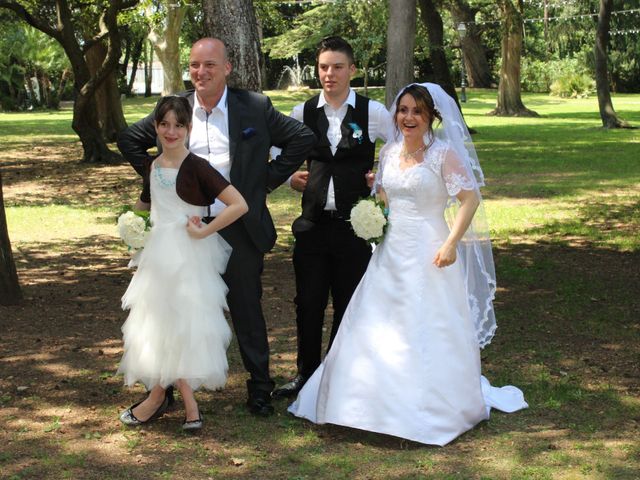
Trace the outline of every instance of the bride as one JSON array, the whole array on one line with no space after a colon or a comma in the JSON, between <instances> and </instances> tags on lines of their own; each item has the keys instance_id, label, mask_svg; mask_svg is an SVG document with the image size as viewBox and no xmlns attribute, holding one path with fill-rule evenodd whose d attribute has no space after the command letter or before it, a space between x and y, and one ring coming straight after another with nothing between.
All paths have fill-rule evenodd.
<instances>
[{"instance_id":1,"label":"bride","mask_svg":"<svg viewBox=\"0 0 640 480\"><path fill-rule=\"evenodd\" d=\"M485 183L471 139L455 102L437 84L410 84L398 94L391 111L395 126L395 142L390 142L380 151L380 165L374 186L389 208L389 228L383 241L375 251L364 276L352 297L330 351L289 408L290 413L317 423L329 423L397 436L426 444L445 445L489 416L492 407L509 413L528 407L521 391L514 386L494 388L481 374L480 349L490 342L496 328L492 302L496 286L491 247L482 209L479 187Z\"/></svg>"}]
</instances>

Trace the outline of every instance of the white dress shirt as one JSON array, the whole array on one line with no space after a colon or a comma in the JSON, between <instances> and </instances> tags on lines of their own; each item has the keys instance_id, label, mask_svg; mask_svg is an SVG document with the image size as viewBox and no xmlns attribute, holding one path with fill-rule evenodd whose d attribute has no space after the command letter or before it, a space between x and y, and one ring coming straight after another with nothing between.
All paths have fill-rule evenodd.
<instances>
[{"instance_id":1,"label":"white dress shirt","mask_svg":"<svg viewBox=\"0 0 640 480\"><path fill-rule=\"evenodd\" d=\"M320 95L317 108L323 108L329 124L327 135L329 141L332 154L335 155L339 143L342 137L341 126L348 109L348 104L355 108L356 100L355 91L350 89L349 94L343 104L339 108L335 109L326 101L323 91ZM379 139L386 142L392 127L391 117L384 105L379 102L370 99L368 105L368 130L371 143ZM331 178L328 189L325 210L336 210L335 197L333 178ZM295 106L290 116L299 121L303 122L304 103Z\"/></svg>"},{"instance_id":2,"label":"white dress shirt","mask_svg":"<svg viewBox=\"0 0 640 480\"><path fill-rule=\"evenodd\" d=\"M218 103L209 113L202 107L196 94L194 94L194 100L191 133L189 137L189 150L196 155L205 159L229 182L230 176L231 163L229 149L229 130L227 98L227 88L225 87L223 94ZM224 203L217 199L211 206L211 216L217 216L225 207Z\"/></svg>"}]
</instances>

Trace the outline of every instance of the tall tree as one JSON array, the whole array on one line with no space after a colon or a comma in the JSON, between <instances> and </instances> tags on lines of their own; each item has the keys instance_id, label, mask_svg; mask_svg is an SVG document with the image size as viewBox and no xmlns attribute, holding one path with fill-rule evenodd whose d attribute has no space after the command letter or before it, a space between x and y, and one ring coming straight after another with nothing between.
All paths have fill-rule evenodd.
<instances>
[{"instance_id":1,"label":"tall tree","mask_svg":"<svg viewBox=\"0 0 640 480\"><path fill-rule=\"evenodd\" d=\"M386 42L386 31L388 6L386 1L380 0L351 0L346 6L355 27L344 33L345 39L352 45L357 66L363 74L364 80L364 95L368 96L369 70L373 59L384 49Z\"/></svg>"},{"instance_id":2,"label":"tall tree","mask_svg":"<svg viewBox=\"0 0 640 480\"><path fill-rule=\"evenodd\" d=\"M32 94L30 101L32 106L43 106L47 108L58 108L61 89L66 82L65 77L70 65L64 51L55 40L36 29L22 22L11 12L7 10L0 10L0 30L2 34L0 38L0 101L6 110L15 110L24 106L25 94L27 90Z\"/></svg>"},{"instance_id":3,"label":"tall tree","mask_svg":"<svg viewBox=\"0 0 640 480\"><path fill-rule=\"evenodd\" d=\"M134 6L138 0L98 0L90 2L64 0L26 1L0 0L0 7L12 10L24 21L58 41L68 57L74 74L74 87L75 99L73 113L72 128L79 136L84 150L83 161L104 163L121 157L112 151L107 146L100 127L95 94L97 89L117 67L117 63L120 55L120 41L118 29L117 16L120 11ZM95 44L107 41L107 52L102 62L96 71L92 72L85 55ZM96 19L92 38L86 40L78 33L77 26L89 27L88 21Z\"/></svg>"},{"instance_id":4,"label":"tall tree","mask_svg":"<svg viewBox=\"0 0 640 480\"><path fill-rule=\"evenodd\" d=\"M365 96L368 87L371 64L375 59L379 57L386 45L387 17L387 0L336 0L335 2L318 5L299 14L291 27L275 36L265 39L264 46L271 59L279 59L296 57L305 51L315 52L315 48L323 37L338 34L350 43L353 48L356 65L362 73L364 78Z\"/></svg>"},{"instance_id":5,"label":"tall tree","mask_svg":"<svg viewBox=\"0 0 640 480\"><path fill-rule=\"evenodd\" d=\"M261 78L262 58L258 25L252 0L229 0L225 1L211 0L202 0L202 5L204 16L205 35L220 38L228 47L228 55L233 68L228 80L229 85L256 91L261 91Z\"/></svg>"},{"instance_id":6,"label":"tall tree","mask_svg":"<svg viewBox=\"0 0 640 480\"><path fill-rule=\"evenodd\" d=\"M115 142L117 134L127 126L124 115L120 98L120 91L118 85L118 70L115 68L109 72L101 83L96 89L94 95L98 125L103 139L109 142ZM92 76L96 75L100 69L108 53L108 47L102 42L97 42L86 53L85 58Z\"/></svg>"},{"instance_id":7,"label":"tall tree","mask_svg":"<svg viewBox=\"0 0 640 480\"><path fill-rule=\"evenodd\" d=\"M163 66L163 88L162 95L167 95L184 90L184 83L182 77L182 69L180 63L180 50L179 46L180 34L187 7L184 3L173 0L165 0L161 2L162 8L160 13L151 2L146 7L147 16L152 18L152 27L148 37L152 44L157 57Z\"/></svg>"},{"instance_id":8,"label":"tall tree","mask_svg":"<svg viewBox=\"0 0 640 480\"><path fill-rule=\"evenodd\" d=\"M22 295L18 280L15 264L13 257L9 238L2 192L2 175L0 171L0 305L14 305L20 302Z\"/></svg>"},{"instance_id":9,"label":"tall tree","mask_svg":"<svg viewBox=\"0 0 640 480\"><path fill-rule=\"evenodd\" d=\"M416 23L416 0L394 0L389 3L389 21L387 31L387 58L386 81L386 91L385 104L389 107L400 88L414 81L414 54Z\"/></svg>"},{"instance_id":10,"label":"tall tree","mask_svg":"<svg viewBox=\"0 0 640 480\"><path fill-rule=\"evenodd\" d=\"M450 72L444 49L444 43L443 22L434 0L419 0L420 12L421 19L427 31L429 42L429 53L430 59L434 72L434 82L439 84L456 102L459 109L460 106L456 90Z\"/></svg>"},{"instance_id":11,"label":"tall tree","mask_svg":"<svg viewBox=\"0 0 640 480\"><path fill-rule=\"evenodd\" d=\"M144 62L145 84L145 89L144 96L149 98L152 94L153 67L153 59L154 55L153 51L153 47L150 41L146 40L144 43Z\"/></svg>"},{"instance_id":12,"label":"tall tree","mask_svg":"<svg viewBox=\"0 0 640 480\"><path fill-rule=\"evenodd\" d=\"M528 109L524 106L521 96L520 76L523 34L523 20L522 16L523 0L498 0L498 4L502 14L502 62L500 72L500 78L498 90L497 106L490 114L502 116L539 116L536 112Z\"/></svg>"},{"instance_id":13,"label":"tall tree","mask_svg":"<svg viewBox=\"0 0 640 480\"><path fill-rule=\"evenodd\" d=\"M142 36L132 41L130 60L131 66L131 72L127 80L127 66L129 61L124 62L123 68L124 70L123 79L125 83L125 94L128 96L132 95L133 91L133 86L135 82L138 66L143 53L143 47L146 38Z\"/></svg>"},{"instance_id":14,"label":"tall tree","mask_svg":"<svg viewBox=\"0 0 640 480\"><path fill-rule=\"evenodd\" d=\"M133 87L139 65L143 57L143 51L144 45L150 30L149 20L145 15L143 8L139 8L120 13L119 17L121 25L119 29L123 48L122 62L119 65L119 80L118 80L120 91L128 96L132 95Z\"/></svg>"},{"instance_id":15,"label":"tall tree","mask_svg":"<svg viewBox=\"0 0 640 480\"><path fill-rule=\"evenodd\" d=\"M461 23L466 24L466 34L461 40L461 45L465 63L469 84L471 87L482 88L491 88L495 84L487 58L486 52L478 26L475 21L475 16L479 9L469 5L466 0L449 0L447 3L449 7L454 25Z\"/></svg>"},{"instance_id":16,"label":"tall tree","mask_svg":"<svg viewBox=\"0 0 640 480\"><path fill-rule=\"evenodd\" d=\"M630 124L619 118L614 109L611 98L608 65L607 66L608 57L607 53L609 41L609 36L611 13L613 5L613 0L600 0L600 6L598 18L594 52L595 58L595 67L596 87L600 114L604 128L631 128Z\"/></svg>"}]
</instances>

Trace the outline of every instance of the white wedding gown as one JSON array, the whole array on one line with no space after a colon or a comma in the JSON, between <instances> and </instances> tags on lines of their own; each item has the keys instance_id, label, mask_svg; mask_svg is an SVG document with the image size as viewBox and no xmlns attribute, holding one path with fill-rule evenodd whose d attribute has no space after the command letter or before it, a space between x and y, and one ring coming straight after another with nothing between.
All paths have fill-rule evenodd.
<instances>
[{"instance_id":1,"label":"white wedding gown","mask_svg":"<svg viewBox=\"0 0 640 480\"><path fill-rule=\"evenodd\" d=\"M431 264L436 252L448 236L449 230L443 214L449 195L441 173L446 145L438 139L426 152L423 162L404 171L400 169L398 150L390 152L381 182L389 199L389 227L383 242L375 249L367 270L351 300L332 346L323 362L303 388L288 411L316 423L329 423L392 435L428 444L444 445L489 416L491 406L509 412L527 407L522 392L514 387L494 388L481 374L479 347L467 299L462 268L458 262L441 269Z\"/></svg>"},{"instance_id":2,"label":"white wedding gown","mask_svg":"<svg viewBox=\"0 0 640 480\"><path fill-rule=\"evenodd\" d=\"M177 196L175 184L178 169L158 168L154 165L150 174L152 228L144 248L133 262L138 268L122 299L122 307L131 311L123 326L124 352L118 371L124 375L125 384L132 385L139 381L149 389L158 384L165 388L179 379L184 379L195 390L201 387L220 389L226 382L228 367L226 351L231 339L231 331L224 316L227 288L221 276L226 267L232 249L217 233L202 239L193 239L186 231L187 219L191 216L203 216L204 208L188 204Z\"/></svg>"}]
</instances>

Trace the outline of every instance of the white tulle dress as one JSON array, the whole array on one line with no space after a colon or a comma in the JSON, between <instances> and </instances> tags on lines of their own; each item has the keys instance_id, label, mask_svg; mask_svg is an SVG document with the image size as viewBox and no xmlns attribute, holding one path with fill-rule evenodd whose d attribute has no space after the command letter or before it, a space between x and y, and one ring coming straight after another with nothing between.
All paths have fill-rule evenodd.
<instances>
[{"instance_id":1,"label":"white tulle dress","mask_svg":"<svg viewBox=\"0 0 640 480\"><path fill-rule=\"evenodd\" d=\"M479 346L466 292L460 261L441 269L431 264L436 252L448 236L449 230L443 214L448 198L455 193L456 184L446 184L441 173L447 145L438 139L426 153L423 162L406 170L400 170L399 147L389 152L382 183L389 199L390 225L383 241L375 250L366 272L355 292L345 313L333 344L324 361L305 385L289 409L291 413L317 423L329 423L397 436L426 444L444 445L488 417L491 406L509 413L527 407L522 392L513 386L494 388L481 374Z\"/></svg>"},{"instance_id":2,"label":"white tulle dress","mask_svg":"<svg viewBox=\"0 0 640 480\"><path fill-rule=\"evenodd\" d=\"M139 381L149 389L158 384L165 387L180 379L185 379L194 390L203 387L210 389L220 389L226 382L228 367L226 353L231 337L231 331L224 316L227 288L221 276L224 271L232 248L216 233L203 239L194 239L188 235L186 228L188 216L203 216L203 207L190 205L177 196L175 184L178 169L160 168L153 165L150 176L152 229L143 250L135 260L137 269L122 299L123 309L129 309L130 313L122 328L124 343L124 353L117 373L123 373L125 384L132 385Z\"/></svg>"}]
</instances>

